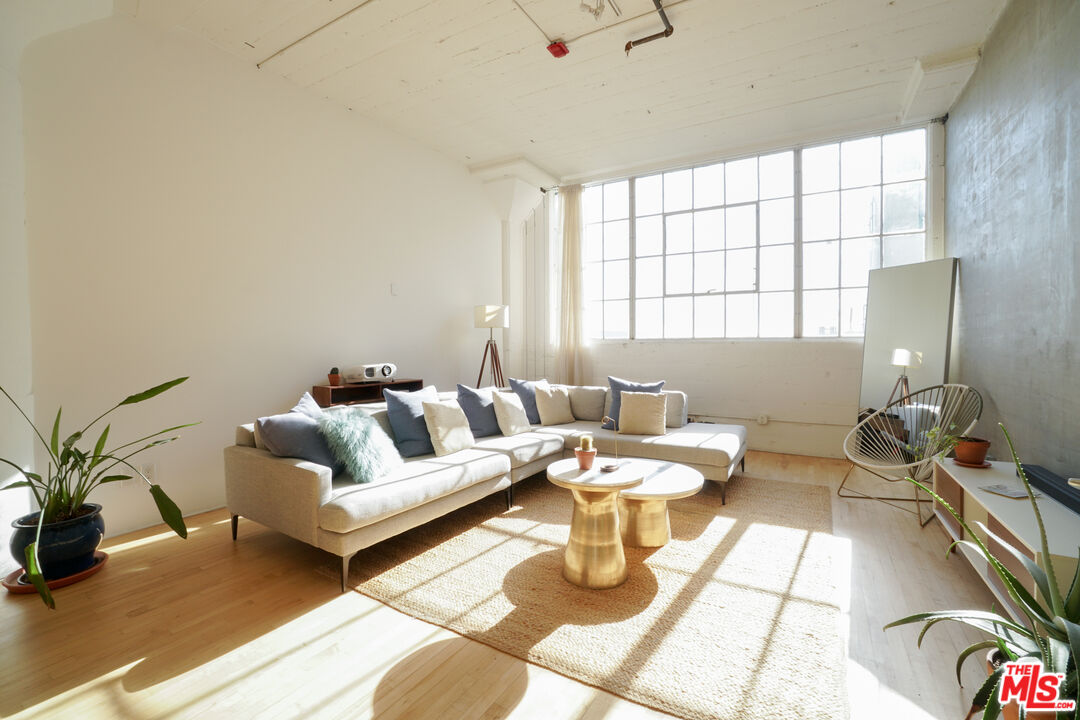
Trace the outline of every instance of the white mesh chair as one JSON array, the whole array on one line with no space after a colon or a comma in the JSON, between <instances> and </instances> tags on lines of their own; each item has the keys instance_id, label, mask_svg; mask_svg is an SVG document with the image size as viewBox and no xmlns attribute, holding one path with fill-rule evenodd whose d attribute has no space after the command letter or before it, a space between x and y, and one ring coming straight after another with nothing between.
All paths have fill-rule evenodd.
<instances>
[{"instance_id":1,"label":"white mesh chair","mask_svg":"<svg viewBox=\"0 0 1080 720\"><path fill-rule=\"evenodd\" d=\"M903 481L907 476L926 484L932 475L933 459L944 450L947 436L960 436L970 432L981 415L982 399L978 392L969 386L956 384L944 384L926 388L890 404L860 421L844 439L845 456L853 463L837 491L838 496L853 499L876 499L890 504L915 502L915 509L893 505L917 515L922 527L935 517L931 506L928 518L922 515L922 503L931 504L931 499L921 497L919 489L912 484L913 498L870 495L845 487L852 470L857 466L889 482Z\"/></svg>"}]
</instances>

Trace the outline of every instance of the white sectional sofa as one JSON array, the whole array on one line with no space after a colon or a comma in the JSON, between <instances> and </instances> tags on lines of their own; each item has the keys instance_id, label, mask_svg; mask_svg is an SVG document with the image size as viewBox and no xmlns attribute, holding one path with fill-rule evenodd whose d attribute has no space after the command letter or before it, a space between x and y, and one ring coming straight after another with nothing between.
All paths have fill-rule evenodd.
<instances>
[{"instance_id":1,"label":"white sectional sofa","mask_svg":"<svg viewBox=\"0 0 1080 720\"><path fill-rule=\"evenodd\" d=\"M589 419L561 425L535 426L531 431L511 436L498 435L479 438L473 448L438 457L433 454L410 458L401 466L374 482L357 484L346 473L334 476L330 467L302 460L275 456L261 446L252 423L237 427L235 444L224 449L226 504L232 518L232 539L236 539L238 518L242 516L341 557L342 591L346 588L349 561L357 551L499 491L505 491L508 510L513 502L513 484L545 470L552 461L572 455L582 433L591 433L600 454L611 455L615 450L616 432L600 429L600 421ZM743 461L746 448L746 428L735 425L687 423L687 395L676 391L666 391L668 432L654 436L617 434L619 456L666 460L692 466L708 480L724 485ZM359 406L377 419L385 431L393 437L384 402ZM440 399L457 398L456 392L440 393ZM604 409L610 408L610 391Z\"/></svg>"}]
</instances>

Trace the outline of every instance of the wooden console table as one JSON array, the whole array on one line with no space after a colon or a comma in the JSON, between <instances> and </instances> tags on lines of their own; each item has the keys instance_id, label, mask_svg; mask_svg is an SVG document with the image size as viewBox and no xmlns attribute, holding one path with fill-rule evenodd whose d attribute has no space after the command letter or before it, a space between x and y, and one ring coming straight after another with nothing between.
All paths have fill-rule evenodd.
<instances>
[{"instance_id":1,"label":"wooden console table","mask_svg":"<svg viewBox=\"0 0 1080 720\"><path fill-rule=\"evenodd\" d=\"M1001 484L1023 491L1023 484L1017 476L1013 462L993 462L991 468L979 469L958 466L951 460L936 460L933 478L935 492L953 507L986 544L992 554L1034 593L1038 592L1030 575L1019 561L973 525L977 520L1045 568L1036 520L1028 498L1012 499L982 490L983 486ZM1053 568L1063 595L1067 592L1077 566L1077 553L1080 546L1080 516L1044 494L1037 501L1046 529ZM981 555L965 551L964 554L1004 608L1019 622L1026 622L995 573ZM965 539L963 529L947 510L935 502L935 513L946 531L954 540Z\"/></svg>"},{"instance_id":2,"label":"wooden console table","mask_svg":"<svg viewBox=\"0 0 1080 720\"><path fill-rule=\"evenodd\" d=\"M388 388L400 391L415 391L423 388L423 379L399 379L391 381L383 382L349 383L335 386L329 385L317 385L312 387L312 396L321 407L329 407L335 405L340 405L383 402L383 389Z\"/></svg>"}]
</instances>

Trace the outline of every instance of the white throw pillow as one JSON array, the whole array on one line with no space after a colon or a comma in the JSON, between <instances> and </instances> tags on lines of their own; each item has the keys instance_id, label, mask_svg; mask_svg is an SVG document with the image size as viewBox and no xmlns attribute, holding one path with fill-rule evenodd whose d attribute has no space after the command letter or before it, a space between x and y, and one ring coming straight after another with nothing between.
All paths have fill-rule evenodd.
<instances>
[{"instance_id":1,"label":"white throw pillow","mask_svg":"<svg viewBox=\"0 0 1080 720\"><path fill-rule=\"evenodd\" d=\"M621 391L622 398L618 426L619 434L642 435L664 435L666 431L666 399L663 393L652 393Z\"/></svg>"},{"instance_id":2,"label":"white throw pillow","mask_svg":"<svg viewBox=\"0 0 1080 720\"><path fill-rule=\"evenodd\" d=\"M492 393L498 425L504 436L510 436L529 431L531 427L521 399L516 393L496 391Z\"/></svg>"},{"instance_id":3,"label":"white throw pillow","mask_svg":"<svg viewBox=\"0 0 1080 720\"><path fill-rule=\"evenodd\" d=\"M442 456L475 446L475 441L466 416L456 400L446 400L422 403L424 418L436 455Z\"/></svg>"},{"instance_id":4,"label":"white throw pillow","mask_svg":"<svg viewBox=\"0 0 1080 720\"><path fill-rule=\"evenodd\" d=\"M604 386L568 386L571 407L574 417L578 420L601 421L605 413L608 387Z\"/></svg>"},{"instance_id":5,"label":"white throw pillow","mask_svg":"<svg viewBox=\"0 0 1080 720\"><path fill-rule=\"evenodd\" d=\"M575 422L575 418L572 412L569 391L564 385L551 385L547 383L537 383L535 387L535 394L538 412L543 426Z\"/></svg>"}]
</instances>

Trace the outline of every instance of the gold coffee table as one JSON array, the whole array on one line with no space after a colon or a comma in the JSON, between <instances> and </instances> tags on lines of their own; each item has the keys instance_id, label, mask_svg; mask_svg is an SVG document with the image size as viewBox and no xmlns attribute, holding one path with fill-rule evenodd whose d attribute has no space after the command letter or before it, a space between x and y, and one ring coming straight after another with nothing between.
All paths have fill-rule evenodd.
<instances>
[{"instance_id":1,"label":"gold coffee table","mask_svg":"<svg viewBox=\"0 0 1080 720\"><path fill-rule=\"evenodd\" d=\"M692 468L677 463L649 460L635 460L639 472L644 472L645 478L642 484L622 492L618 497L619 513L622 539L626 545L636 547L661 547L670 541L670 524L667 505L667 501L694 495L702 489L704 481L703 475Z\"/></svg>"},{"instance_id":2,"label":"gold coffee table","mask_svg":"<svg viewBox=\"0 0 1080 720\"><path fill-rule=\"evenodd\" d=\"M547 466L547 477L553 484L571 490L575 501L564 561L563 576L571 583L591 589L604 589L618 586L626 580L627 570L619 526L618 507L616 501L620 491L640 485L644 477L644 468L638 467L637 461L622 460L619 470L610 473L600 472L600 466L612 462L610 458L596 457L592 469L587 471L579 470L577 458L564 459Z\"/></svg>"}]
</instances>

